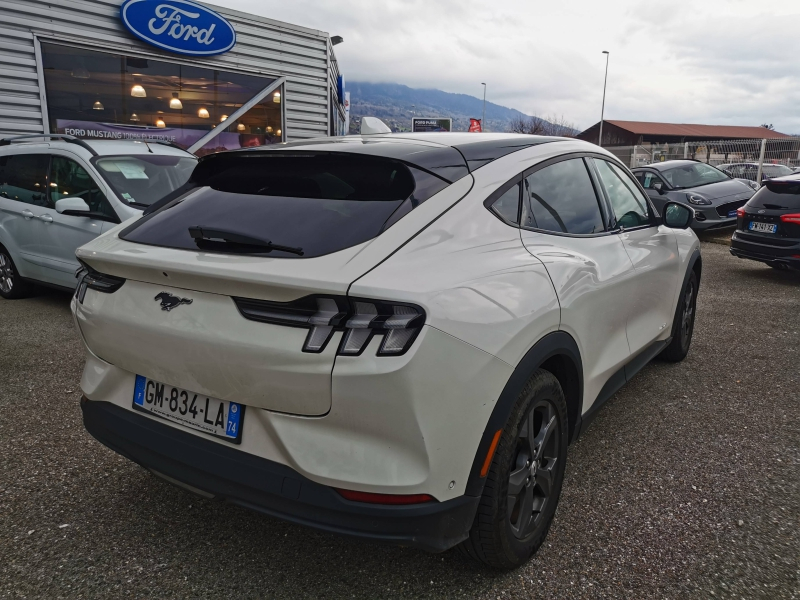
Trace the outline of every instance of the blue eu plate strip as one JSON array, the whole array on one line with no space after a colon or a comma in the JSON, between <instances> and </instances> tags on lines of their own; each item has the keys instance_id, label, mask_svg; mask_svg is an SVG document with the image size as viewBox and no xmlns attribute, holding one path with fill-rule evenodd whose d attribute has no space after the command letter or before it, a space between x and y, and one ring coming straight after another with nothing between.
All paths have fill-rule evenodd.
<instances>
[{"instance_id":1,"label":"blue eu plate strip","mask_svg":"<svg viewBox=\"0 0 800 600\"><path fill-rule=\"evenodd\" d=\"M238 437L240 424L241 406L236 403L230 402L228 413L228 417L226 429L226 436L235 438Z\"/></svg>"},{"instance_id":2,"label":"blue eu plate strip","mask_svg":"<svg viewBox=\"0 0 800 600\"><path fill-rule=\"evenodd\" d=\"M146 378L140 375L136 375L134 398L134 403L140 406L144 406L144 402L146 383Z\"/></svg>"}]
</instances>

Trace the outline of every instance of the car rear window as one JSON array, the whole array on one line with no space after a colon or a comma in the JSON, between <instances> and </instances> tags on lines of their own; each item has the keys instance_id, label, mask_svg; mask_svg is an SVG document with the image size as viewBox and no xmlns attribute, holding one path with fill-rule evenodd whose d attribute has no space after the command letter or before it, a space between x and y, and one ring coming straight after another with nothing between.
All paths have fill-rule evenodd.
<instances>
[{"instance_id":1,"label":"car rear window","mask_svg":"<svg viewBox=\"0 0 800 600\"><path fill-rule=\"evenodd\" d=\"M120 237L132 242L197 251L212 248L219 252L243 253L285 258L308 258L332 253L367 241L377 236L401 217L449 184L441 178L396 160L362 155L271 152L232 153L213 161L202 161L191 178L198 188L167 204L123 231ZM213 241L197 238L198 227L204 231L227 232L229 237L213 234ZM293 249L289 251L268 247L258 241ZM253 245L231 242L235 240L253 240Z\"/></svg>"},{"instance_id":2,"label":"car rear window","mask_svg":"<svg viewBox=\"0 0 800 600\"><path fill-rule=\"evenodd\" d=\"M748 206L779 210L780 209L800 209L800 179L792 179L790 180L772 180L765 182L765 185L761 187L747 203Z\"/></svg>"}]
</instances>

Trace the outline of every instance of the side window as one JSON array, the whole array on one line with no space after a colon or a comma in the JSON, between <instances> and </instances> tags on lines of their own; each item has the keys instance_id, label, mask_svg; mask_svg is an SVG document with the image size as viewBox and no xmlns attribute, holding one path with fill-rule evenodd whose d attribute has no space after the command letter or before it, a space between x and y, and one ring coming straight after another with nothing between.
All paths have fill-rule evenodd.
<instances>
[{"instance_id":1,"label":"side window","mask_svg":"<svg viewBox=\"0 0 800 600\"><path fill-rule=\"evenodd\" d=\"M103 193L85 169L73 160L60 156L53 156L50 172L50 200L49 207L54 208L57 201L63 198L80 198L84 200L92 212L102 213L110 217L116 217L113 209Z\"/></svg>"},{"instance_id":2,"label":"side window","mask_svg":"<svg viewBox=\"0 0 800 600\"><path fill-rule=\"evenodd\" d=\"M518 224L519 220L520 182L516 183L492 203L492 210L508 222Z\"/></svg>"},{"instance_id":3,"label":"side window","mask_svg":"<svg viewBox=\"0 0 800 600\"><path fill-rule=\"evenodd\" d=\"M654 173L649 171L639 172L636 174L636 178L645 189L655 189L654 184L661 183L663 188L666 189L666 186L663 181L659 176Z\"/></svg>"},{"instance_id":4,"label":"side window","mask_svg":"<svg viewBox=\"0 0 800 600\"><path fill-rule=\"evenodd\" d=\"M4 164L0 163L0 196L28 204L46 207L46 173L49 159L48 155L24 154L3 157Z\"/></svg>"},{"instance_id":5,"label":"side window","mask_svg":"<svg viewBox=\"0 0 800 600\"><path fill-rule=\"evenodd\" d=\"M524 181L522 225L554 232L577 234L590 234L604 231L603 218L595 191L584 160L577 158L559 162L541 169L526 177Z\"/></svg>"},{"instance_id":6,"label":"side window","mask_svg":"<svg viewBox=\"0 0 800 600\"><path fill-rule=\"evenodd\" d=\"M600 159L593 159L603 186L611 203L615 218L618 226L629 228L650 224L648 205L646 198L635 185L632 179L617 166L607 161Z\"/></svg>"}]
</instances>

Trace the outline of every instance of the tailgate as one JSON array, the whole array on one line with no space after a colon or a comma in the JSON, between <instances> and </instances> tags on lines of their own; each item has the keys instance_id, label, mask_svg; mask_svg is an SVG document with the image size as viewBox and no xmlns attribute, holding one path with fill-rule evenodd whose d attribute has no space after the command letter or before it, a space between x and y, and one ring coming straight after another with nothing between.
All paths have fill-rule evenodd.
<instances>
[{"instance_id":1,"label":"tailgate","mask_svg":"<svg viewBox=\"0 0 800 600\"><path fill-rule=\"evenodd\" d=\"M129 372L212 397L277 411L306 415L320 415L329 411L331 400L331 372L340 334L336 334L321 354L301 352L308 329L248 321L242 316L230 296L201 292L127 280L117 292L108 294L88 289L82 304L76 304L76 314L81 331L91 351L101 359ZM166 312L154 297L163 291L191 301Z\"/></svg>"}]
</instances>

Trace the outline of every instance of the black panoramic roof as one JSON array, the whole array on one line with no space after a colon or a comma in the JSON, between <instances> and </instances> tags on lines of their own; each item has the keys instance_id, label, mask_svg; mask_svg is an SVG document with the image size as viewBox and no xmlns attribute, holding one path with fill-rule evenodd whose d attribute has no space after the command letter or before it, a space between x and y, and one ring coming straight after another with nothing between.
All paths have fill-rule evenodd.
<instances>
[{"instance_id":1,"label":"black panoramic roof","mask_svg":"<svg viewBox=\"0 0 800 600\"><path fill-rule=\"evenodd\" d=\"M369 155L396 159L429 172L451 183L457 181L471 172L497 159L522 149L550 142L563 141L564 138L511 134L432 133L428 134L402 134L336 137L293 142L277 145L242 149L210 155L202 158L196 172L202 172L204 163L226 156L255 155L274 152L298 154L308 153L347 153Z\"/></svg>"},{"instance_id":2,"label":"black panoramic roof","mask_svg":"<svg viewBox=\"0 0 800 600\"><path fill-rule=\"evenodd\" d=\"M248 157L262 157L273 154L304 156L326 154L357 154L397 160L427 172L448 183L452 183L494 160L523 149L551 142L569 141L565 138L510 134L438 133L395 134L322 138L251 148L245 148L206 155L200 159L192 175L185 185L164 197L144 211L144 215L151 214L194 187L201 186L217 173Z\"/></svg>"}]
</instances>

